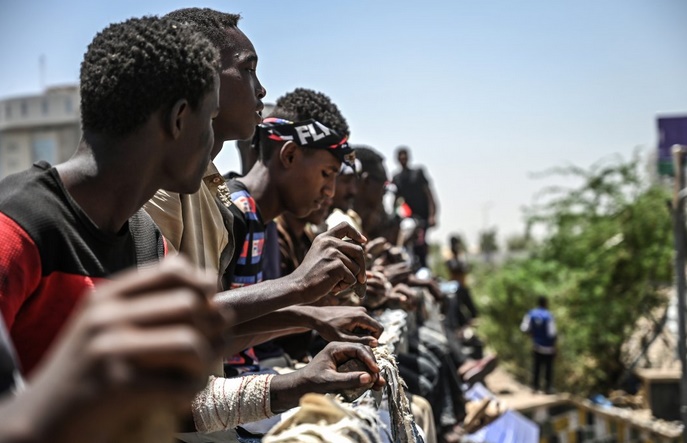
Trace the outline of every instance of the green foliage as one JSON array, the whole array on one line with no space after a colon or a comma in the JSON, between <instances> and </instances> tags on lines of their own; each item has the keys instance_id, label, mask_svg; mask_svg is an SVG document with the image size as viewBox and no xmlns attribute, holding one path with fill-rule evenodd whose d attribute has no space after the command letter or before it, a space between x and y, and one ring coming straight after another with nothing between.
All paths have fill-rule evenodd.
<instances>
[{"instance_id":1,"label":"green foliage","mask_svg":"<svg viewBox=\"0 0 687 443\"><path fill-rule=\"evenodd\" d=\"M548 234L534 246L530 246L528 258L506 262L500 269L477 272L477 299L484 313L481 331L502 358L514 367L516 373L527 379L531 363L529 337L519 332L519 324L524 314L535 305L537 295L547 295L559 329L558 354L556 364L557 386L572 392L583 393L606 389L615 383L623 370L621 348L640 316L665 302L660 289L671 284L673 250L671 220L667 205L668 195L665 189L644 184L639 174L637 158L630 161L596 166L587 171L573 166L552 171L556 173L571 174L582 179L584 184L574 189L549 188L545 193L550 199L537 207L528 209L531 226L542 225Z\"/></svg>"},{"instance_id":2,"label":"green foliage","mask_svg":"<svg viewBox=\"0 0 687 443\"><path fill-rule=\"evenodd\" d=\"M506 240L506 245L508 252L517 252L526 250L532 246L532 239L527 235L510 235Z\"/></svg>"},{"instance_id":3,"label":"green foliage","mask_svg":"<svg viewBox=\"0 0 687 443\"><path fill-rule=\"evenodd\" d=\"M449 273L445 263L445 258L443 254L441 245L434 243L429 243L428 263L432 271L432 275L438 278L445 280L449 280Z\"/></svg>"},{"instance_id":4,"label":"green foliage","mask_svg":"<svg viewBox=\"0 0 687 443\"><path fill-rule=\"evenodd\" d=\"M485 261L490 262L494 253L498 252L497 233L496 228L491 228L480 232L479 237L479 242L480 252L483 254Z\"/></svg>"}]
</instances>

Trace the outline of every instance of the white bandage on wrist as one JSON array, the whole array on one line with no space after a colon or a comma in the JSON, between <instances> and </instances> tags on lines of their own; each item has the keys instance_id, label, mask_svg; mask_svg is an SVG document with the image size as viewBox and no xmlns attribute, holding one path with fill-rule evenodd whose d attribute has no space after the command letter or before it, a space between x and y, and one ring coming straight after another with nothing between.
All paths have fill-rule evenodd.
<instances>
[{"instance_id":1,"label":"white bandage on wrist","mask_svg":"<svg viewBox=\"0 0 687 443\"><path fill-rule=\"evenodd\" d=\"M192 405L193 416L196 428L200 432L207 433L230 429L240 424L258 421L276 415L271 411L270 396L270 383L275 374L261 374L230 378L222 378L211 376L206 386L195 398Z\"/></svg>"}]
</instances>

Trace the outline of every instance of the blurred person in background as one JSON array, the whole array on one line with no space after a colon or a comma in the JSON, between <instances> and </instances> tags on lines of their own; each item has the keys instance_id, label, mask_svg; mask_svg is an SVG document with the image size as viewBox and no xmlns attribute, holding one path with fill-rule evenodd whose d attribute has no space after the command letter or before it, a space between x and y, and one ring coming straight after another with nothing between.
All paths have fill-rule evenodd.
<instances>
[{"instance_id":1,"label":"blurred person in background","mask_svg":"<svg viewBox=\"0 0 687 443\"><path fill-rule=\"evenodd\" d=\"M394 175L392 181L396 188L396 201L397 207L402 202L411 210L411 216L417 220L418 228L415 240L414 252L420 267L427 267L428 246L426 240L427 230L437 225L437 204L430 186L430 181L421 167L413 168L409 167L410 153L409 147L401 146L396 149L396 158L401 169L398 173Z\"/></svg>"}]
</instances>

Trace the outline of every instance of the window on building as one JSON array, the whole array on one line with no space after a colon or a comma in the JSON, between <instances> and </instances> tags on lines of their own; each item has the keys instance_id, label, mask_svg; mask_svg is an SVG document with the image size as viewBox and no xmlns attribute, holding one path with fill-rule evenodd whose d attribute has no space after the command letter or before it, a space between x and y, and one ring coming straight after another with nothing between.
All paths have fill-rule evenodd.
<instances>
[{"instance_id":1,"label":"window on building","mask_svg":"<svg viewBox=\"0 0 687 443\"><path fill-rule=\"evenodd\" d=\"M28 113L28 103L25 101L21 101L20 107L21 111L21 115L25 117Z\"/></svg>"},{"instance_id":2,"label":"window on building","mask_svg":"<svg viewBox=\"0 0 687 443\"><path fill-rule=\"evenodd\" d=\"M6 103L5 106L5 115L6 119L10 119L12 115L12 108L10 103Z\"/></svg>"},{"instance_id":3,"label":"window on building","mask_svg":"<svg viewBox=\"0 0 687 443\"><path fill-rule=\"evenodd\" d=\"M68 114L73 112L73 107L72 98L70 97L66 97L65 100L65 110Z\"/></svg>"},{"instance_id":4,"label":"window on building","mask_svg":"<svg viewBox=\"0 0 687 443\"><path fill-rule=\"evenodd\" d=\"M54 164L57 162L57 144L53 138L43 137L39 137L34 139L32 143L32 147L33 161L45 160L49 163Z\"/></svg>"},{"instance_id":5,"label":"window on building","mask_svg":"<svg viewBox=\"0 0 687 443\"><path fill-rule=\"evenodd\" d=\"M47 115L49 111L49 103L47 99L43 99L41 105L42 113L43 115Z\"/></svg>"}]
</instances>

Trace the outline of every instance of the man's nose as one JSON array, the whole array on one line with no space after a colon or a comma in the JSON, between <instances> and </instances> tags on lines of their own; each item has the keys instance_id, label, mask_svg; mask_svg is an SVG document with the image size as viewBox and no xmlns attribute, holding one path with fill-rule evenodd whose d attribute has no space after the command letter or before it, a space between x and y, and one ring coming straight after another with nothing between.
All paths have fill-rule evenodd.
<instances>
[{"instance_id":1,"label":"man's nose","mask_svg":"<svg viewBox=\"0 0 687 443\"><path fill-rule=\"evenodd\" d=\"M324 187L323 190L323 194L330 199L334 197L336 190L336 181L334 180L330 180L332 181L327 182Z\"/></svg>"}]
</instances>

